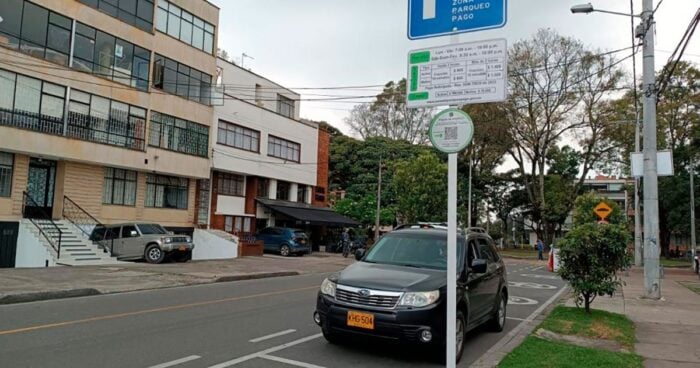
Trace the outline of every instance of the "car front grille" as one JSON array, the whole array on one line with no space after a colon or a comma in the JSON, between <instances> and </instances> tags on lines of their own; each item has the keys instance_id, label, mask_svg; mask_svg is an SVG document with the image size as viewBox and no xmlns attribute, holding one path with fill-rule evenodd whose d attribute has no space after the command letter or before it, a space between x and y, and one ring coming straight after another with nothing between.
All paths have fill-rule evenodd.
<instances>
[{"instance_id":1,"label":"car front grille","mask_svg":"<svg viewBox=\"0 0 700 368\"><path fill-rule=\"evenodd\" d=\"M188 238L186 237L171 237L171 242L178 243L184 243L188 242Z\"/></svg>"},{"instance_id":2,"label":"car front grille","mask_svg":"<svg viewBox=\"0 0 700 368\"><path fill-rule=\"evenodd\" d=\"M336 300L346 303L364 306L390 309L395 307L400 297L401 293L395 292L385 292L366 289L359 289L339 285L336 289ZM370 294L364 295L360 291L361 290Z\"/></svg>"}]
</instances>

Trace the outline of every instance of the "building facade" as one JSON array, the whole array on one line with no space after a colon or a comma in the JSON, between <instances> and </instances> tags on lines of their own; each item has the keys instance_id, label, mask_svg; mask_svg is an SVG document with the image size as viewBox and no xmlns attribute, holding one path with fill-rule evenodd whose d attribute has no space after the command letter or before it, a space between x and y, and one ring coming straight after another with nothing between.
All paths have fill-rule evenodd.
<instances>
[{"instance_id":1,"label":"building facade","mask_svg":"<svg viewBox=\"0 0 700 368\"><path fill-rule=\"evenodd\" d=\"M219 82L225 89L223 105L215 107L211 182L208 189L200 187L200 198L211 196L208 218L198 217L198 223L212 228L245 236L254 234L258 230L270 226L304 227L322 224L314 219L313 211L321 211L322 215L338 216L327 208L328 200L327 196L330 135L315 122L299 119L300 95L276 83L227 61L219 58Z\"/></svg>"},{"instance_id":2,"label":"building facade","mask_svg":"<svg viewBox=\"0 0 700 368\"><path fill-rule=\"evenodd\" d=\"M193 228L196 216L196 189L198 180L208 180L210 172L211 130L214 113L217 38L219 9L206 1L172 0L3 0L0 4L0 113L0 221L13 221L27 216L63 219L65 205L77 206L103 223L134 221L153 221L183 232Z\"/></svg>"}]
</instances>

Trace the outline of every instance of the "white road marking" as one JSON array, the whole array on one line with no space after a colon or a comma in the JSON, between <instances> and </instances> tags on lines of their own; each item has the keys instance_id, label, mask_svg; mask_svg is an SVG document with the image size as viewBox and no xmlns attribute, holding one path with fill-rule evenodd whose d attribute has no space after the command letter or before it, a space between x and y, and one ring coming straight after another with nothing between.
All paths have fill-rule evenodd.
<instances>
[{"instance_id":1,"label":"white road marking","mask_svg":"<svg viewBox=\"0 0 700 368\"><path fill-rule=\"evenodd\" d=\"M514 296L513 297L512 295L508 297L508 304L511 305L534 305L538 304L538 301L529 298Z\"/></svg>"},{"instance_id":2,"label":"white road marking","mask_svg":"<svg viewBox=\"0 0 700 368\"><path fill-rule=\"evenodd\" d=\"M249 342L254 343L255 343L266 340L281 336L292 333L293 333L297 331L294 329L289 329L287 330L286 330L271 334L249 340Z\"/></svg>"},{"instance_id":3,"label":"white road marking","mask_svg":"<svg viewBox=\"0 0 700 368\"><path fill-rule=\"evenodd\" d=\"M535 283L527 282L514 282L510 281L512 282L508 282L508 285L515 288L519 288L540 289L548 289L550 290L557 289L557 287L552 285Z\"/></svg>"},{"instance_id":4,"label":"white road marking","mask_svg":"<svg viewBox=\"0 0 700 368\"><path fill-rule=\"evenodd\" d=\"M537 278L542 279L557 280L561 280L560 276L550 275L532 274L525 273L519 275L523 277Z\"/></svg>"},{"instance_id":5,"label":"white road marking","mask_svg":"<svg viewBox=\"0 0 700 368\"><path fill-rule=\"evenodd\" d=\"M544 266L540 266L533 269L534 270L539 270L544 268Z\"/></svg>"},{"instance_id":6,"label":"white road marking","mask_svg":"<svg viewBox=\"0 0 700 368\"><path fill-rule=\"evenodd\" d=\"M512 317L506 317L507 319L521 321L525 321L525 319Z\"/></svg>"},{"instance_id":7,"label":"white road marking","mask_svg":"<svg viewBox=\"0 0 700 368\"><path fill-rule=\"evenodd\" d=\"M314 335L309 336L287 343L244 356L231 360L217 364L208 368L224 368L228 367L253 359L258 358L264 355L278 351L283 350L289 347L301 344L318 338L322 336L322 332Z\"/></svg>"},{"instance_id":8,"label":"white road marking","mask_svg":"<svg viewBox=\"0 0 700 368\"><path fill-rule=\"evenodd\" d=\"M175 360L169 362L163 363L149 367L150 368L166 368L174 366L201 358L202 357L195 355L191 355L193 356L190 356Z\"/></svg>"},{"instance_id":9,"label":"white road marking","mask_svg":"<svg viewBox=\"0 0 700 368\"><path fill-rule=\"evenodd\" d=\"M308 363L297 361L279 357L267 355L263 355L258 358L260 358L270 360L295 366L307 368L326 368L324 367Z\"/></svg>"}]
</instances>

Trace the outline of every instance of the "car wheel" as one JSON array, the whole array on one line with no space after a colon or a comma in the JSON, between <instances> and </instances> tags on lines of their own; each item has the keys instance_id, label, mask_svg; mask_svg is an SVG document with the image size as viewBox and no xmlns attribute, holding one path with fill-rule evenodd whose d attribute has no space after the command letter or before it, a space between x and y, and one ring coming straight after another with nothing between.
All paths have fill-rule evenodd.
<instances>
[{"instance_id":1,"label":"car wheel","mask_svg":"<svg viewBox=\"0 0 700 368\"><path fill-rule=\"evenodd\" d=\"M493 316L489 323L490 330L496 332L500 332L504 330L506 320L507 304L507 296L503 291L498 297L496 309L494 311Z\"/></svg>"},{"instance_id":2,"label":"car wheel","mask_svg":"<svg viewBox=\"0 0 700 368\"><path fill-rule=\"evenodd\" d=\"M461 311L457 311L457 314L455 330L456 335L455 340L455 360L458 364L461 359L464 351L465 338L466 334L466 320L463 313ZM446 364L446 348L445 344L441 344L440 346L436 347L435 353L438 361L442 364Z\"/></svg>"},{"instance_id":3,"label":"car wheel","mask_svg":"<svg viewBox=\"0 0 700 368\"><path fill-rule=\"evenodd\" d=\"M148 263L157 264L162 262L165 256L164 252L161 250L157 244L152 244L146 247L145 254L145 258Z\"/></svg>"},{"instance_id":4,"label":"car wheel","mask_svg":"<svg viewBox=\"0 0 700 368\"><path fill-rule=\"evenodd\" d=\"M290 255L290 249L288 245L285 244L280 247L280 253L281 255L286 257Z\"/></svg>"}]
</instances>

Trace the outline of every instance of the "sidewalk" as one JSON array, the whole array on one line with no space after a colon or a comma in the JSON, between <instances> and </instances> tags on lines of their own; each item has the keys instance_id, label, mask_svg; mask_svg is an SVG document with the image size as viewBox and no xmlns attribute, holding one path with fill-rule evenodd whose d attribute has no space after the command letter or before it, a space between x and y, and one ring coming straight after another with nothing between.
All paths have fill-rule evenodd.
<instances>
[{"instance_id":1,"label":"sidewalk","mask_svg":"<svg viewBox=\"0 0 700 368\"><path fill-rule=\"evenodd\" d=\"M335 272L354 262L354 257L344 258L340 254L315 253L301 257L283 257L271 255L260 257L246 257L229 260L197 261L178 263L151 264L126 262L112 266L95 266L61 267L26 269L0 269L0 304L6 304L31 301L152 289L281 276Z\"/></svg>"},{"instance_id":2,"label":"sidewalk","mask_svg":"<svg viewBox=\"0 0 700 368\"><path fill-rule=\"evenodd\" d=\"M688 269L673 269L665 268L661 286L662 300L643 299L644 285L643 268L634 268L623 279L625 284L621 292L612 297L598 297L591 306L594 308L627 315L635 323L637 342L635 346L636 353L645 358L645 367L654 368L661 367L675 368L700 368L700 296L677 282L682 281L698 281L697 276Z\"/></svg>"}]
</instances>

